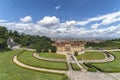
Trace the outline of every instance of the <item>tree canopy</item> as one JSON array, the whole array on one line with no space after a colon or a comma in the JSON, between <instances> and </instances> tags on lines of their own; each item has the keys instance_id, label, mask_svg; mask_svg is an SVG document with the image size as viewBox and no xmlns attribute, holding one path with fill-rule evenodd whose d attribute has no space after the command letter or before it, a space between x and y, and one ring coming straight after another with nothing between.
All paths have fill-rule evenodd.
<instances>
[{"instance_id":1,"label":"tree canopy","mask_svg":"<svg viewBox=\"0 0 120 80\"><path fill-rule=\"evenodd\" d=\"M32 48L37 50L39 52L48 52L50 49L52 52L56 52L56 47L54 46L52 46L52 42L50 38L43 36L41 37L37 35L27 35L23 33L21 33L21 34L16 31L13 31L9 30L9 31L4 27L0 26L0 47L4 47L3 46L5 47L7 43L6 44L8 37L12 37L16 43L20 44L24 47Z\"/></svg>"}]
</instances>

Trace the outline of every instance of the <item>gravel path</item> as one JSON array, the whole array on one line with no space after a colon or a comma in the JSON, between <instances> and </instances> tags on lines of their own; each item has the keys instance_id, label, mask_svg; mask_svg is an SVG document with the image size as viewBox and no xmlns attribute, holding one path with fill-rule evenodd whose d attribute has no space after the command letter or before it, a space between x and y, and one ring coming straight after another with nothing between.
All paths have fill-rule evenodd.
<instances>
[{"instance_id":1,"label":"gravel path","mask_svg":"<svg viewBox=\"0 0 120 80\"><path fill-rule=\"evenodd\" d=\"M33 56L38 59L49 61L60 62L67 62L66 59L58 59L46 58L39 56L39 54L37 53L33 53Z\"/></svg>"},{"instance_id":2,"label":"gravel path","mask_svg":"<svg viewBox=\"0 0 120 80\"><path fill-rule=\"evenodd\" d=\"M105 58L100 60L87 60L79 61L79 63L88 62L86 63L93 62L101 63L106 62L110 62L114 60L115 58L112 54L108 53L107 54L104 52L103 52L105 56Z\"/></svg>"},{"instance_id":3,"label":"gravel path","mask_svg":"<svg viewBox=\"0 0 120 80\"><path fill-rule=\"evenodd\" d=\"M114 73L110 73L110 75L104 73L101 73L101 72L80 72L80 71L72 71L73 72L67 73L69 75L70 80L120 80L120 73L117 74L114 74ZM113 75L115 75L113 76ZM116 76L118 76L116 77ZM115 77L114 77L115 76Z\"/></svg>"},{"instance_id":4,"label":"gravel path","mask_svg":"<svg viewBox=\"0 0 120 80\"><path fill-rule=\"evenodd\" d=\"M71 55L73 58L75 63L80 67L81 71L87 71L83 68L84 67L80 65L79 62L76 57L72 54Z\"/></svg>"},{"instance_id":5,"label":"gravel path","mask_svg":"<svg viewBox=\"0 0 120 80\"><path fill-rule=\"evenodd\" d=\"M66 71L60 70L54 70L41 68L30 66L21 62L17 59L17 55L16 54L13 58L13 62L22 67L33 70L40 71L50 72L55 73L65 73L66 75Z\"/></svg>"},{"instance_id":6,"label":"gravel path","mask_svg":"<svg viewBox=\"0 0 120 80\"><path fill-rule=\"evenodd\" d=\"M104 51L109 51L107 52L114 51L120 51L120 49L115 49L107 50L103 49L105 50L85 50L88 51L97 51L95 52L101 51L99 52Z\"/></svg>"}]
</instances>

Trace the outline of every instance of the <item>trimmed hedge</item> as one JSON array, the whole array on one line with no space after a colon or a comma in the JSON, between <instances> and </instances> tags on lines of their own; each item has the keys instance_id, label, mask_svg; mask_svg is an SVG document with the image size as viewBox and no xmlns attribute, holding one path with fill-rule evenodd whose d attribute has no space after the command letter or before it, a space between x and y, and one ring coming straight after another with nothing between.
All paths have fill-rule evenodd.
<instances>
[{"instance_id":1,"label":"trimmed hedge","mask_svg":"<svg viewBox=\"0 0 120 80\"><path fill-rule=\"evenodd\" d=\"M97 69L88 63L83 63L83 66L84 64L87 68L87 71L94 72L98 71L97 70Z\"/></svg>"},{"instance_id":2,"label":"trimmed hedge","mask_svg":"<svg viewBox=\"0 0 120 80\"><path fill-rule=\"evenodd\" d=\"M70 63L72 67L72 69L76 71L81 70L79 66L75 63Z\"/></svg>"}]
</instances>

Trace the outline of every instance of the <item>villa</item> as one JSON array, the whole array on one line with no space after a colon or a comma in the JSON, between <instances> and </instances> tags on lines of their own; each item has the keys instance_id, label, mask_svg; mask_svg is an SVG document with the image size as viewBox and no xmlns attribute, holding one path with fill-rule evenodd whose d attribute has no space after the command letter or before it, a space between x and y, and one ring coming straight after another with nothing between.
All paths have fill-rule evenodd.
<instances>
[{"instance_id":1,"label":"villa","mask_svg":"<svg viewBox=\"0 0 120 80\"><path fill-rule=\"evenodd\" d=\"M80 41L55 41L53 45L54 47L55 45L57 49L56 53L63 54L69 53L73 53L74 54L77 50L78 54L83 54L84 52L85 47L84 49L85 45L85 43Z\"/></svg>"},{"instance_id":2,"label":"villa","mask_svg":"<svg viewBox=\"0 0 120 80\"><path fill-rule=\"evenodd\" d=\"M7 41L8 48L13 49L14 50L22 48L21 47L21 45L17 45L16 41L15 43L12 37L9 37Z\"/></svg>"}]
</instances>

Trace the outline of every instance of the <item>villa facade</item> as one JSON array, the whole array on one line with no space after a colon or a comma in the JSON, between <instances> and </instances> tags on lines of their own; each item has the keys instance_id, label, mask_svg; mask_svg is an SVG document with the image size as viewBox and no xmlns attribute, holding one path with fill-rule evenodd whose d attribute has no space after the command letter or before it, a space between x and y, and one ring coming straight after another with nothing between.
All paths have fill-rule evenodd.
<instances>
[{"instance_id":1,"label":"villa facade","mask_svg":"<svg viewBox=\"0 0 120 80\"><path fill-rule=\"evenodd\" d=\"M53 45L54 47L55 45L57 49L56 53L62 54L73 53L74 54L77 50L78 54L83 54L85 49L85 47L84 49L85 45L84 42L78 41L55 41Z\"/></svg>"},{"instance_id":2,"label":"villa facade","mask_svg":"<svg viewBox=\"0 0 120 80\"><path fill-rule=\"evenodd\" d=\"M22 48L21 47L21 45L17 45L16 41L15 43L12 37L9 37L7 41L8 48L13 49L14 50Z\"/></svg>"}]
</instances>

